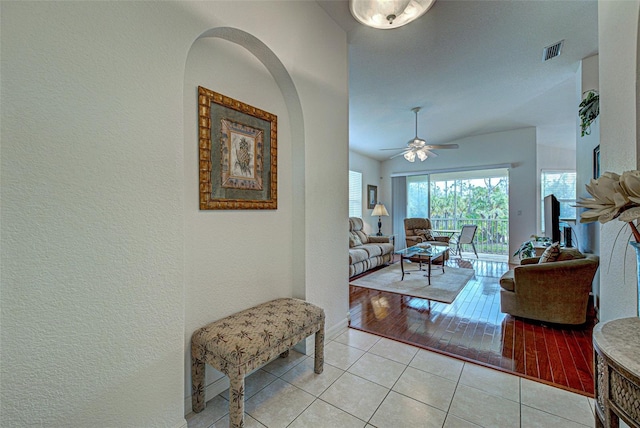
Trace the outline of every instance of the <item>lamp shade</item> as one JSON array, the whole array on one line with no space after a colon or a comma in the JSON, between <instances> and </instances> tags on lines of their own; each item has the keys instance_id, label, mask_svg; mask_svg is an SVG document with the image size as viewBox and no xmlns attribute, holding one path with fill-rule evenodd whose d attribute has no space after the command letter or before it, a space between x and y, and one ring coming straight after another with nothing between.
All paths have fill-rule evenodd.
<instances>
[{"instance_id":1,"label":"lamp shade","mask_svg":"<svg viewBox=\"0 0 640 428\"><path fill-rule=\"evenodd\" d=\"M429 10L436 0L349 0L350 10L355 19L361 23L368 26L379 29L393 29L408 24L421 16Z\"/></svg>"},{"instance_id":2,"label":"lamp shade","mask_svg":"<svg viewBox=\"0 0 640 428\"><path fill-rule=\"evenodd\" d=\"M371 214L373 216L389 216L389 214L385 206L381 203L377 203L374 208Z\"/></svg>"}]
</instances>

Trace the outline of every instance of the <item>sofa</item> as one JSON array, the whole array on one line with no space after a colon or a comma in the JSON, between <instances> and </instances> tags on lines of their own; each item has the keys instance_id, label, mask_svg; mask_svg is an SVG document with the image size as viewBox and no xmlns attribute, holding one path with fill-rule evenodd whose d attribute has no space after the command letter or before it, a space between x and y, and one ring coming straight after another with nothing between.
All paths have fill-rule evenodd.
<instances>
[{"instance_id":1,"label":"sofa","mask_svg":"<svg viewBox=\"0 0 640 428\"><path fill-rule=\"evenodd\" d=\"M432 224L428 218L404 218L405 239L407 248L417 244L426 242L432 245L436 245L449 247L450 240L450 236L439 236L432 234ZM449 260L449 252L445 252L445 260Z\"/></svg>"},{"instance_id":2,"label":"sofa","mask_svg":"<svg viewBox=\"0 0 640 428\"><path fill-rule=\"evenodd\" d=\"M349 278L373 268L390 262L393 258L394 246L390 241L389 237L369 235L363 231L363 219L356 217L349 217Z\"/></svg>"},{"instance_id":3,"label":"sofa","mask_svg":"<svg viewBox=\"0 0 640 428\"><path fill-rule=\"evenodd\" d=\"M500 287L501 311L514 316L551 323L576 325L585 323L587 316L587 308L593 280L599 265L599 257L595 255L583 255L574 250L561 250L556 260L540 263L541 257L523 258L520 265L506 272L500 279Z\"/></svg>"}]
</instances>

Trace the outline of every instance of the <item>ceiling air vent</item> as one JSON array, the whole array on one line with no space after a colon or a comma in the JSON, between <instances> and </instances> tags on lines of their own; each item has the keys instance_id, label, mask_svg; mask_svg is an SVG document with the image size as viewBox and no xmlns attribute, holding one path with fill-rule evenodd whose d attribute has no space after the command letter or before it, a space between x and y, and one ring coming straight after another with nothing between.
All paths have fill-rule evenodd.
<instances>
[{"instance_id":1,"label":"ceiling air vent","mask_svg":"<svg viewBox=\"0 0 640 428\"><path fill-rule=\"evenodd\" d=\"M547 61L560 55L564 40L561 40L561 41L549 46L545 47L543 50L543 59L542 57L543 62Z\"/></svg>"}]
</instances>

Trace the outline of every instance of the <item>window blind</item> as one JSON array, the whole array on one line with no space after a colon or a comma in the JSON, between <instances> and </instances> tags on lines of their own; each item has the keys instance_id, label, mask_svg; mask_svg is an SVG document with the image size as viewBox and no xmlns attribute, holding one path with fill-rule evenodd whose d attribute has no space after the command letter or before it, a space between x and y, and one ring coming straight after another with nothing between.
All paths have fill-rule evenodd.
<instances>
[{"instance_id":1,"label":"window blind","mask_svg":"<svg viewBox=\"0 0 640 428\"><path fill-rule=\"evenodd\" d=\"M362 186L362 173L355 171L349 170L349 217L362 217L362 195L363 191Z\"/></svg>"}]
</instances>

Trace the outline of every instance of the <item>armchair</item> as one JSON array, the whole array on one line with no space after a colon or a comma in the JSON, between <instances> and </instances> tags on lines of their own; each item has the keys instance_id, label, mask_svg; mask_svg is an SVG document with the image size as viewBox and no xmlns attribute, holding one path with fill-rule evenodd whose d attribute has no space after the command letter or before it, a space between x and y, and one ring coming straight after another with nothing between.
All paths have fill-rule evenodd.
<instances>
[{"instance_id":1,"label":"armchair","mask_svg":"<svg viewBox=\"0 0 640 428\"><path fill-rule=\"evenodd\" d=\"M432 236L432 239L427 239L422 232L427 230L431 231L432 225L428 218L405 218L404 223L406 246L409 247L424 242L428 242L434 245L448 246L450 241L450 236Z\"/></svg>"},{"instance_id":2,"label":"armchair","mask_svg":"<svg viewBox=\"0 0 640 428\"><path fill-rule=\"evenodd\" d=\"M521 265L505 273L500 280L500 287L501 311L515 316L547 322L562 324L583 324L586 320L587 306L594 276L599 265L599 257L595 255L580 255L579 258L568 259L538 264L539 257L528 258L521 260Z\"/></svg>"},{"instance_id":3,"label":"armchair","mask_svg":"<svg viewBox=\"0 0 640 428\"><path fill-rule=\"evenodd\" d=\"M449 247L450 237L448 236L438 236L432 235L430 240L425 235L426 230L430 233L432 225L428 218L405 218L404 223L406 246L409 247L424 242L431 243L429 244ZM449 252L447 251L444 255L444 260L449 260Z\"/></svg>"}]
</instances>

